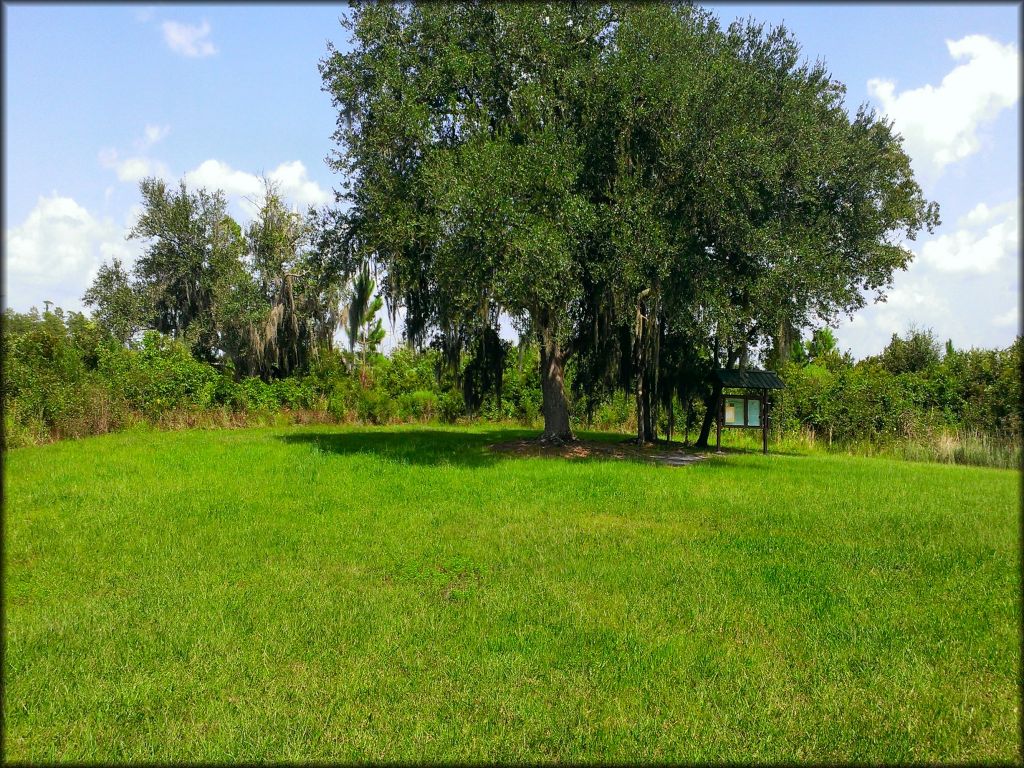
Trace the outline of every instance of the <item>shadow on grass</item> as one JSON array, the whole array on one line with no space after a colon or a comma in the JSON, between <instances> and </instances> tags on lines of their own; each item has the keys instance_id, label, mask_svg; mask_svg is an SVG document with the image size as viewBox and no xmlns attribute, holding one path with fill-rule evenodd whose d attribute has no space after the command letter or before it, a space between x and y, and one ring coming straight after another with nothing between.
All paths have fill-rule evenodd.
<instances>
[{"instance_id":1,"label":"shadow on grass","mask_svg":"<svg viewBox=\"0 0 1024 768\"><path fill-rule=\"evenodd\" d=\"M304 432L283 435L278 438L287 443L310 446L322 452L344 455L363 454L379 456L400 463L433 466L447 464L475 467L490 466L512 457L488 450L490 445L516 439L536 437L536 430L501 430L478 433L429 429L400 431L386 431L382 429L333 433Z\"/></svg>"},{"instance_id":2,"label":"shadow on grass","mask_svg":"<svg viewBox=\"0 0 1024 768\"><path fill-rule=\"evenodd\" d=\"M277 438L288 444L308 446L316 451L341 455L373 455L396 463L428 466L451 465L470 467L491 466L503 461L526 458L514 451L492 450L492 446L523 440L533 440L539 437L538 430L524 429L490 430L478 433L460 430L424 429L394 431L372 428L357 431L331 432L300 432L282 435ZM656 463L651 456L614 456L596 451L589 455L573 456L529 454L533 457L566 462L627 461L642 464ZM628 435L582 432L577 435L588 443L612 446L628 441ZM673 453L682 446L664 445L656 449L657 453ZM697 464L725 466L720 462L702 461ZM746 451L729 450L732 456ZM700 452L710 459L714 452Z\"/></svg>"}]
</instances>

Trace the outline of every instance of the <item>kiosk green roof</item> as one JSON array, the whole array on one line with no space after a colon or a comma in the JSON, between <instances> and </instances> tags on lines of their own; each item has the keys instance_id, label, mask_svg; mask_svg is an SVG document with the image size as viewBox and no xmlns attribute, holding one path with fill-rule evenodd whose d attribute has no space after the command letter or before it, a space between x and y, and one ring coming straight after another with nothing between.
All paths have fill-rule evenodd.
<instances>
[{"instance_id":1,"label":"kiosk green roof","mask_svg":"<svg viewBox=\"0 0 1024 768\"><path fill-rule=\"evenodd\" d=\"M777 374L772 371L751 369L744 370L734 369L717 369L714 374L716 380L724 387L748 388L757 389L784 389L784 384Z\"/></svg>"}]
</instances>

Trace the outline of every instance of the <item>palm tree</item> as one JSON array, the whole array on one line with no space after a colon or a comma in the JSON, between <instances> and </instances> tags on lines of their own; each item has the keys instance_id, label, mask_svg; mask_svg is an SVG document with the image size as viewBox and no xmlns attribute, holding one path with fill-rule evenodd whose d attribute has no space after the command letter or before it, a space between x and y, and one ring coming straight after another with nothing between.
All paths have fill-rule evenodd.
<instances>
[{"instance_id":1,"label":"palm tree","mask_svg":"<svg viewBox=\"0 0 1024 768\"><path fill-rule=\"evenodd\" d=\"M365 368L367 356L382 342L385 335L381 320L375 317L384 304L380 296L374 296L375 284L370 275L368 265L364 264L354 280L351 300L342 317L342 322L349 341L350 358L354 361L356 346L359 346L360 381L365 385Z\"/></svg>"}]
</instances>

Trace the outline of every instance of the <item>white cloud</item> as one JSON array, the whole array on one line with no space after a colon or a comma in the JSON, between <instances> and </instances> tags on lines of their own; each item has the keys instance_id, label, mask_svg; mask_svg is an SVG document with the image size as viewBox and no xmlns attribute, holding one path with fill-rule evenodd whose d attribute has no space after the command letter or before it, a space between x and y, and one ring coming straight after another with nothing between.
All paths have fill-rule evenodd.
<instances>
[{"instance_id":1,"label":"white cloud","mask_svg":"<svg viewBox=\"0 0 1024 768\"><path fill-rule=\"evenodd\" d=\"M263 181L259 175L235 169L221 160L209 159L184 174L184 181L191 189L204 188L210 191L222 190L231 202L236 203L244 216L251 217L255 215L264 190ZM265 176L277 185L286 203L302 208L327 204L333 200L333 193L308 177L308 170L300 160L282 163ZM121 181L135 183L146 177L155 176L170 182L174 178L167 165L160 161L140 155L121 157L117 150L109 148L99 152L99 162L105 167L114 170Z\"/></svg>"},{"instance_id":2,"label":"white cloud","mask_svg":"<svg viewBox=\"0 0 1024 768\"><path fill-rule=\"evenodd\" d=\"M125 213L124 224L126 230L132 229L145 211L145 207L140 202L134 202L129 208L126 214Z\"/></svg>"},{"instance_id":3,"label":"white cloud","mask_svg":"<svg viewBox=\"0 0 1024 768\"><path fill-rule=\"evenodd\" d=\"M99 220L74 200L54 193L51 197L40 197L35 207L20 226L5 232L6 304L15 308L28 309L31 305L40 306L44 300L51 300L67 309L80 308L80 298L103 262L117 256L129 264L134 261L136 248L125 240L125 230L109 219Z\"/></svg>"},{"instance_id":4,"label":"white cloud","mask_svg":"<svg viewBox=\"0 0 1024 768\"><path fill-rule=\"evenodd\" d=\"M120 181L135 183L149 176L154 176L169 180L171 176L170 170L165 163L142 154L153 145L159 142L169 134L171 128L167 125L147 124L141 137L135 140L134 144L137 154L123 158L115 148L105 148L99 152L98 158L101 166L115 170Z\"/></svg>"},{"instance_id":5,"label":"white cloud","mask_svg":"<svg viewBox=\"0 0 1024 768\"><path fill-rule=\"evenodd\" d=\"M949 308L947 302L926 278L915 283L907 281L901 286L894 287L889 291L885 302L881 303L875 315L876 326L885 330L903 325L908 322L930 320L946 313Z\"/></svg>"},{"instance_id":6,"label":"white cloud","mask_svg":"<svg viewBox=\"0 0 1024 768\"><path fill-rule=\"evenodd\" d=\"M280 184L285 198L301 205L323 205L333 200L333 195L329 190L325 190L316 182L307 177L307 170L301 161L295 161L283 163L267 175L270 179Z\"/></svg>"},{"instance_id":7,"label":"white cloud","mask_svg":"<svg viewBox=\"0 0 1024 768\"><path fill-rule=\"evenodd\" d=\"M946 40L949 55L956 61L964 61L947 74L938 86L928 85L897 93L895 81L877 78L868 81L868 91L905 139L905 148L919 171L936 174L946 166L976 152L980 147L979 128L995 119L999 113L1017 103L1020 85L1018 49L1013 43L1004 45L984 35L969 35L957 41Z\"/></svg>"},{"instance_id":8,"label":"white cloud","mask_svg":"<svg viewBox=\"0 0 1024 768\"><path fill-rule=\"evenodd\" d=\"M187 184L191 187L203 187L209 190L223 190L228 196L258 196L263 186L258 177L249 173L233 169L222 161L211 159L203 162L196 168L186 172L184 177Z\"/></svg>"},{"instance_id":9,"label":"white cloud","mask_svg":"<svg viewBox=\"0 0 1024 768\"><path fill-rule=\"evenodd\" d=\"M171 176L170 169L163 163L153 159L141 156L134 156L122 158L115 149L108 148L103 150L99 153L99 161L104 167L114 169L120 181L136 183L149 176L155 176L168 180Z\"/></svg>"},{"instance_id":10,"label":"white cloud","mask_svg":"<svg viewBox=\"0 0 1024 768\"><path fill-rule=\"evenodd\" d=\"M993 318L992 323L997 326L1017 326L1019 313L1017 306L1013 306L1006 312Z\"/></svg>"},{"instance_id":11,"label":"white cloud","mask_svg":"<svg viewBox=\"0 0 1024 768\"><path fill-rule=\"evenodd\" d=\"M142 138L136 142L136 146L141 150L150 147L164 139L170 133L170 126L164 125L147 124L144 129L144 133Z\"/></svg>"},{"instance_id":12,"label":"white cloud","mask_svg":"<svg viewBox=\"0 0 1024 768\"><path fill-rule=\"evenodd\" d=\"M896 275L886 302L868 305L852 319L839 321L837 333L842 347L851 346L856 357L879 353L893 333L902 334L912 326L932 328L940 339L952 339L957 348L982 347L987 348L1004 347L1011 343L1019 327L1019 272L1018 201L995 204L979 203L956 221L957 230L914 247L918 254L907 270Z\"/></svg>"},{"instance_id":13,"label":"white cloud","mask_svg":"<svg viewBox=\"0 0 1024 768\"><path fill-rule=\"evenodd\" d=\"M1012 201L991 208L982 202L957 222L961 228L952 233L937 237L924 243L921 248L921 262L944 272L952 272L986 274L995 272L1008 258L1017 256L1019 248L1018 219L1018 202Z\"/></svg>"},{"instance_id":14,"label":"white cloud","mask_svg":"<svg viewBox=\"0 0 1024 768\"><path fill-rule=\"evenodd\" d=\"M942 338L964 339L966 330L962 323L962 313L952 311L949 298L942 292L943 283L932 280L929 276L920 274L920 267L913 265L910 272L899 276L894 287L888 292L886 301L870 304L851 319L842 318L837 324L837 336L843 349L850 348L856 359L879 353L889 341L893 334L902 335L912 326L931 328Z\"/></svg>"},{"instance_id":15,"label":"white cloud","mask_svg":"<svg viewBox=\"0 0 1024 768\"><path fill-rule=\"evenodd\" d=\"M211 28L208 22L205 20L198 26L183 24L172 21L163 21L162 26L165 41L172 51L187 57L203 57L215 54L218 50L208 38Z\"/></svg>"},{"instance_id":16,"label":"white cloud","mask_svg":"<svg viewBox=\"0 0 1024 768\"><path fill-rule=\"evenodd\" d=\"M957 224L961 227L977 227L1006 216L1016 214L1019 206L1016 202L1011 201L991 208L984 202L979 203L965 215L958 219Z\"/></svg>"},{"instance_id":17,"label":"white cloud","mask_svg":"<svg viewBox=\"0 0 1024 768\"><path fill-rule=\"evenodd\" d=\"M242 209L250 216L255 213L257 204L263 193L263 182L258 175L234 169L222 161L209 159L185 174L185 181L191 187L203 187L209 190L222 190L230 197L237 199ZM331 192L322 188L318 183L308 178L307 171L302 161L284 162L266 175L268 179L278 184L282 195L286 201L301 207L326 204L334 198Z\"/></svg>"},{"instance_id":18,"label":"white cloud","mask_svg":"<svg viewBox=\"0 0 1024 768\"><path fill-rule=\"evenodd\" d=\"M140 157L130 157L120 162L117 166L117 173L120 180L125 181L136 182L150 175L154 175L152 171L153 167L152 163L148 159Z\"/></svg>"}]
</instances>

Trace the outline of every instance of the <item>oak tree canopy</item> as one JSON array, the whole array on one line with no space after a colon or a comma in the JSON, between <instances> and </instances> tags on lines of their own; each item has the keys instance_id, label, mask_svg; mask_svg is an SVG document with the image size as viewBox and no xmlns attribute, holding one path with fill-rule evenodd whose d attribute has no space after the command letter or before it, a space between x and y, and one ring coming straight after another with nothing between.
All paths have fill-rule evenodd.
<instances>
[{"instance_id":1,"label":"oak tree canopy","mask_svg":"<svg viewBox=\"0 0 1024 768\"><path fill-rule=\"evenodd\" d=\"M847 113L843 88L820 62L806 62L790 32L749 21L723 28L712 15L686 4L358 4L342 22L351 31L351 51L330 49L320 65L324 85L339 113L330 163L342 176L353 243L379 271L389 308L404 308L408 341L422 345L431 330L457 335L465 328L493 327L500 312L539 341L545 440L571 440L564 367L574 357L581 396L622 385L636 393L638 440L654 439L654 410L681 386L709 396L705 371L744 364L753 353L778 344L790 331L855 311L872 293L879 297L912 256L904 241L938 224L938 207L923 198L898 134L866 105Z\"/></svg>"}]
</instances>

